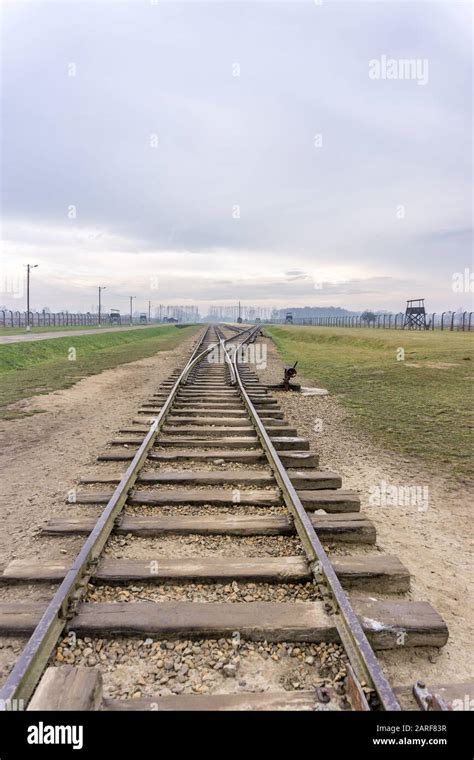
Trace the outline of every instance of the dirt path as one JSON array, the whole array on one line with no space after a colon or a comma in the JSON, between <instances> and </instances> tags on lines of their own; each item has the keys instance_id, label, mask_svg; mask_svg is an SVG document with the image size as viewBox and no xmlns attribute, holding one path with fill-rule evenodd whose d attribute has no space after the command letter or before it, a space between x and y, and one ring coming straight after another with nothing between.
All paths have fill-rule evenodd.
<instances>
[{"instance_id":1,"label":"dirt path","mask_svg":"<svg viewBox=\"0 0 474 760\"><path fill-rule=\"evenodd\" d=\"M379 449L357 429L351 414L332 396L309 396L278 392L279 400L289 422L297 427L299 434L309 438L312 449L320 454L321 468L335 471L343 477L343 488L359 491L362 511L373 520L377 530L377 544L385 552L397 555L412 573L411 599L429 601L446 621L450 634L448 644L441 650L418 649L381 653L380 657L392 682L404 685L411 684L422 675L433 684L460 682L474 678L474 651L472 533L472 494L441 472L435 477L413 458L403 457L386 449ZM377 490L384 482L388 485L421 487L416 506L378 506L373 503L377 496ZM267 369L258 374L266 382L279 382L283 376L282 363L272 342L267 340L268 352ZM313 382L297 376L303 386L315 386Z\"/></svg>"},{"instance_id":2,"label":"dirt path","mask_svg":"<svg viewBox=\"0 0 474 760\"><path fill-rule=\"evenodd\" d=\"M80 329L76 330L72 329L39 333L30 332L11 335L0 335L0 344L9 344L21 342L27 342L41 340L46 340L65 337L84 335L91 335L99 333L116 332L133 330L138 329L144 329L153 325L134 325L136 326L117 327L90 329Z\"/></svg>"}]
</instances>

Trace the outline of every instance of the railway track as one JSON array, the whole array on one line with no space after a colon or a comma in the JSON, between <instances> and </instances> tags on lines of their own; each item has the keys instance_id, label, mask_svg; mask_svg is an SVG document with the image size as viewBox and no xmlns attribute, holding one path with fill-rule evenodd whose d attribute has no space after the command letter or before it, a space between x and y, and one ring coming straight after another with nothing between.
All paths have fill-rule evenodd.
<instances>
[{"instance_id":1,"label":"railway track","mask_svg":"<svg viewBox=\"0 0 474 760\"><path fill-rule=\"evenodd\" d=\"M375 655L376 650L444 645L449 635L444 621L427 602L406 601L411 575L398 559L375 551L376 528L362 513L358 496L343 489L339 475L319 469L318 456L285 420L276 400L261 383L251 365L241 361L241 352L257 338L258 328L235 331L227 339L219 327L206 328L183 371L176 371L139 410L131 425L124 427L97 458L97 473L82 479L71 504L71 516L50 519L42 528L44 535L60 537L87 536L75 560L16 558L3 570L2 584L17 587L56 583L50 603L17 600L0 603L0 635L30 636L0 692L3 706L22 698L33 709L102 709L217 710L221 709L382 710L445 707L451 695L448 687L393 688L388 682Z\"/></svg>"}]
</instances>

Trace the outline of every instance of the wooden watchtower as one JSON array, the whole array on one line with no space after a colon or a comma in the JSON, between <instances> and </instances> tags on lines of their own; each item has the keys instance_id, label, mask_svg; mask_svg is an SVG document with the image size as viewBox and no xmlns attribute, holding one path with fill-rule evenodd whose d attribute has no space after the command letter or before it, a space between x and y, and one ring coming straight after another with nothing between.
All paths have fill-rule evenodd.
<instances>
[{"instance_id":1,"label":"wooden watchtower","mask_svg":"<svg viewBox=\"0 0 474 760\"><path fill-rule=\"evenodd\" d=\"M429 325L426 320L426 313L424 303L424 299L413 299L407 300L407 304L402 327L410 329L429 329Z\"/></svg>"}]
</instances>

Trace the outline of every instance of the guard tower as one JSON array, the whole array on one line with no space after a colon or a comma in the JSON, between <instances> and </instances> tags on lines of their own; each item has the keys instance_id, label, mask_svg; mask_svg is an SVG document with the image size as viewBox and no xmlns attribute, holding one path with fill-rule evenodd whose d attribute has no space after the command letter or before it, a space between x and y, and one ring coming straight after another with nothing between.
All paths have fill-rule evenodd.
<instances>
[{"instance_id":1,"label":"guard tower","mask_svg":"<svg viewBox=\"0 0 474 760\"><path fill-rule=\"evenodd\" d=\"M119 310L117 309L113 309L113 307L110 311L110 323L113 324L121 324L121 315Z\"/></svg>"},{"instance_id":2,"label":"guard tower","mask_svg":"<svg viewBox=\"0 0 474 760\"><path fill-rule=\"evenodd\" d=\"M410 329L429 329L429 326L426 320L426 313L424 303L424 299L413 299L407 300L407 304L402 327Z\"/></svg>"}]
</instances>

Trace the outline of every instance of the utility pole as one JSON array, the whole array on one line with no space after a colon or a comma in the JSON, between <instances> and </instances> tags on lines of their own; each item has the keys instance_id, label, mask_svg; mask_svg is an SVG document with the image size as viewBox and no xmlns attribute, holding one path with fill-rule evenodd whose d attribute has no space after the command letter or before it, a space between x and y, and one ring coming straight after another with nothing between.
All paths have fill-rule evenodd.
<instances>
[{"instance_id":1,"label":"utility pole","mask_svg":"<svg viewBox=\"0 0 474 760\"><path fill-rule=\"evenodd\" d=\"M133 323L132 302L133 302L133 299L137 298L134 296L130 296L130 325L134 324Z\"/></svg>"},{"instance_id":2,"label":"utility pole","mask_svg":"<svg viewBox=\"0 0 474 760\"><path fill-rule=\"evenodd\" d=\"M107 288L105 287L107 286L98 286L98 293L99 297L98 308L98 325L100 328L101 324L101 291Z\"/></svg>"},{"instance_id":3,"label":"utility pole","mask_svg":"<svg viewBox=\"0 0 474 760\"><path fill-rule=\"evenodd\" d=\"M151 302L149 299L148 304L148 320L150 323L151 317Z\"/></svg>"},{"instance_id":4,"label":"utility pole","mask_svg":"<svg viewBox=\"0 0 474 760\"><path fill-rule=\"evenodd\" d=\"M31 330L30 319L30 270L39 266L37 265L32 265L28 264L24 266L26 266L27 270L27 309L26 326L26 330L29 331Z\"/></svg>"}]
</instances>

